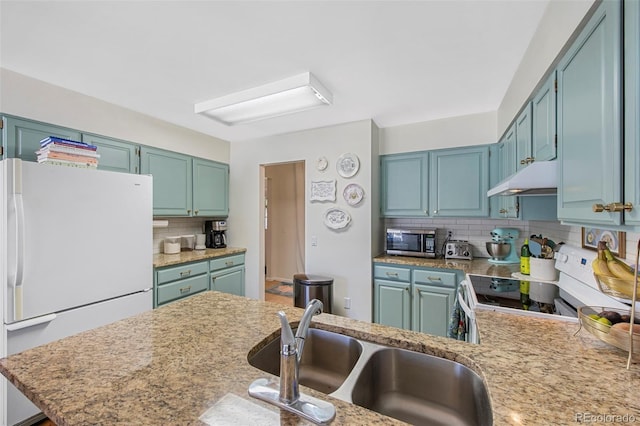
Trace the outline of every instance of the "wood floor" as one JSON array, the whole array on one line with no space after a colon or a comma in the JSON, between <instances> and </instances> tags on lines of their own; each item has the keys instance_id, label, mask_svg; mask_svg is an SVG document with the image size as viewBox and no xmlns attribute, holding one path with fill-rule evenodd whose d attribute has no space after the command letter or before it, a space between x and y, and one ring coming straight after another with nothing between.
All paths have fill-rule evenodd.
<instances>
[{"instance_id":1,"label":"wood floor","mask_svg":"<svg viewBox=\"0 0 640 426\"><path fill-rule=\"evenodd\" d=\"M290 306L294 305L293 301L293 297L289 297L280 295L273 294L265 292L265 301L270 302L278 303ZM276 286L281 283L278 281L265 281L265 290Z\"/></svg>"}]
</instances>

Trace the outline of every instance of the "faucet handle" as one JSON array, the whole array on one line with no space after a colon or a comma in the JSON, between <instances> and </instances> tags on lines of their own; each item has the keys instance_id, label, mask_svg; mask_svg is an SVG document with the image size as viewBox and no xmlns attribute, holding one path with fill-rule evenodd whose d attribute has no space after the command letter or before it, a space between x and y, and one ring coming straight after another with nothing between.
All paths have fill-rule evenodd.
<instances>
[{"instance_id":1,"label":"faucet handle","mask_svg":"<svg viewBox=\"0 0 640 426\"><path fill-rule=\"evenodd\" d=\"M291 327L289 323L286 315L284 311L280 311L276 314L279 316L281 323L281 348L282 352L286 355L290 355L296 352L296 342Z\"/></svg>"}]
</instances>

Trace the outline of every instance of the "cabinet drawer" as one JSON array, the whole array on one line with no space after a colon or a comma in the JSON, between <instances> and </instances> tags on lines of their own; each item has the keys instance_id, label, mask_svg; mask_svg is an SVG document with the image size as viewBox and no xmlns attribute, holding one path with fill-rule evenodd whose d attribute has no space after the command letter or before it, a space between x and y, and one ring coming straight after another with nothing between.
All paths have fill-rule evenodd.
<instances>
[{"instance_id":1,"label":"cabinet drawer","mask_svg":"<svg viewBox=\"0 0 640 426\"><path fill-rule=\"evenodd\" d=\"M158 287L157 292L157 305L159 305L175 300L195 294L208 289L208 277L205 273L205 275L196 276Z\"/></svg>"},{"instance_id":2,"label":"cabinet drawer","mask_svg":"<svg viewBox=\"0 0 640 426\"><path fill-rule=\"evenodd\" d=\"M245 264L244 263L244 254L240 254L238 255L228 256L220 258L210 260L210 271L214 271L226 268Z\"/></svg>"},{"instance_id":3,"label":"cabinet drawer","mask_svg":"<svg viewBox=\"0 0 640 426\"><path fill-rule=\"evenodd\" d=\"M406 282L410 282L411 269L377 265L374 265L374 277L389 280Z\"/></svg>"},{"instance_id":4,"label":"cabinet drawer","mask_svg":"<svg viewBox=\"0 0 640 426\"><path fill-rule=\"evenodd\" d=\"M159 285L177 280L191 277L207 273L207 266L208 262L204 261L205 262L191 263L169 268L163 269L157 271L157 284Z\"/></svg>"},{"instance_id":5,"label":"cabinet drawer","mask_svg":"<svg viewBox=\"0 0 640 426\"><path fill-rule=\"evenodd\" d=\"M445 272L425 270L414 270L414 283L419 284L426 284L438 286L456 287L456 273L452 272Z\"/></svg>"}]
</instances>

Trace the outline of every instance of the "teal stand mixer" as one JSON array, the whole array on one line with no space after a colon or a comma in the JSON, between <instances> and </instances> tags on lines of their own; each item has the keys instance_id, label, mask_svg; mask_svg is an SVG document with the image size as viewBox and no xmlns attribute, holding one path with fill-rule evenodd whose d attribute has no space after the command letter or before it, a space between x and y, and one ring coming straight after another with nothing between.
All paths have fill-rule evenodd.
<instances>
[{"instance_id":1,"label":"teal stand mixer","mask_svg":"<svg viewBox=\"0 0 640 426\"><path fill-rule=\"evenodd\" d=\"M517 264L521 262L515 245L515 241L519 236L519 230L512 228L495 228L491 233L492 241L486 243L486 247L487 251L491 257L488 261L495 264Z\"/></svg>"}]
</instances>

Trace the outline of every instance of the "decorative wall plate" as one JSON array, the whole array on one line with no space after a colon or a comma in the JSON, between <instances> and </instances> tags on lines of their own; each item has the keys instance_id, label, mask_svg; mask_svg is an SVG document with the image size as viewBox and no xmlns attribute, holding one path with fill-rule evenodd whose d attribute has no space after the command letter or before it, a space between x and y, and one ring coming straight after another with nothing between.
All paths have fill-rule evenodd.
<instances>
[{"instance_id":1,"label":"decorative wall plate","mask_svg":"<svg viewBox=\"0 0 640 426\"><path fill-rule=\"evenodd\" d=\"M353 176L358 172L360 164L359 159L356 154L350 153L345 153L340 156L337 161L336 165L337 171L339 175L345 178L349 178Z\"/></svg>"},{"instance_id":2,"label":"decorative wall plate","mask_svg":"<svg viewBox=\"0 0 640 426\"><path fill-rule=\"evenodd\" d=\"M323 156L324 157L320 157L317 161L317 170L320 171L324 171L326 170L328 166L328 162L327 158Z\"/></svg>"},{"instance_id":3,"label":"decorative wall plate","mask_svg":"<svg viewBox=\"0 0 640 426\"><path fill-rule=\"evenodd\" d=\"M311 181L311 190L310 201L335 201L336 197L336 180L332 180L328 181Z\"/></svg>"},{"instance_id":4,"label":"decorative wall plate","mask_svg":"<svg viewBox=\"0 0 640 426\"><path fill-rule=\"evenodd\" d=\"M328 228L337 230L344 228L348 226L351 220L349 213L339 208L331 208L325 212L324 219L325 224Z\"/></svg>"},{"instance_id":5,"label":"decorative wall plate","mask_svg":"<svg viewBox=\"0 0 640 426\"><path fill-rule=\"evenodd\" d=\"M343 191L343 196L345 200L349 205L354 206L360 203L364 196L364 191L362 187L357 184L354 183L347 185Z\"/></svg>"}]
</instances>

